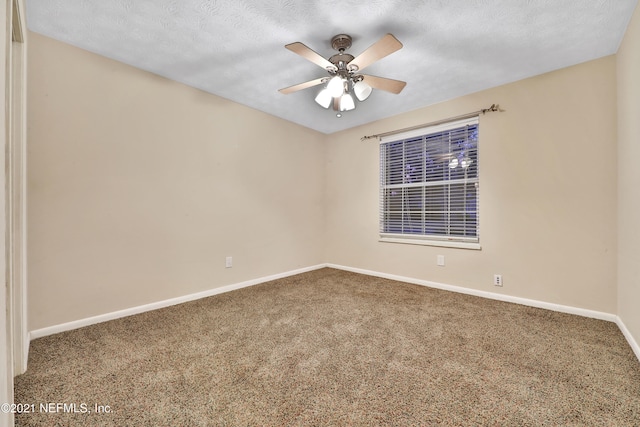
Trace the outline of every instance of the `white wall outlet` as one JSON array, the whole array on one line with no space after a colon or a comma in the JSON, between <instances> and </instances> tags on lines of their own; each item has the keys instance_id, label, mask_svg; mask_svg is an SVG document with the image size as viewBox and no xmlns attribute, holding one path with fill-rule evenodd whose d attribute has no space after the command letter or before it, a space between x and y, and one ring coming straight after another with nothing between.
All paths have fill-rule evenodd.
<instances>
[{"instance_id":1,"label":"white wall outlet","mask_svg":"<svg viewBox=\"0 0 640 427\"><path fill-rule=\"evenodd\" d=\"M498 286L502 287L503 285L503 279L501 274L494 274L493 284L496 286Z\"/></svg>"},{"instance_id":2,"label":"white wall outlet","mask_svg":"<svg viewBox=\"0 0 640 427\"><path fill-rule=\"evenodd\" d=\"M445 256L443 255L437 255L437 265L440 266L445 266Z\"/></svg>"},{"instance_id":3,"label":"white wall outlet","mask_svg":"<svg viewBox=\"0 0 640 427\"><path fill-rule=\"evenodd\" d=\"M225 268L231 268L233 264L233 261L231 256L227 256L225 262Z\"/></svg>"}]
</instances>

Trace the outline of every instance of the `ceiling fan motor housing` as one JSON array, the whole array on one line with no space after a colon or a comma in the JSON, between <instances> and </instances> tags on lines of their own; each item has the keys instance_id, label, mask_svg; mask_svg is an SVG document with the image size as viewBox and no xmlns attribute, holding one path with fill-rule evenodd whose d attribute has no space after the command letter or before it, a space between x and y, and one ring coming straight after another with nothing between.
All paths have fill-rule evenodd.
<instances>
[{"instance_id":1,"label":"ceiling fan motor housing","mask_svg":"<svg viewBox=\"0 0 640 427\"><path fill-rule=\"evenodd\" d=\"M346 76L346 75L356 70L347 69L347 65L354 59L353 55L343 52L352 46L352 40L351 36L344 34L335 35L331 40L331 44L332 48L339 51L339 53L332 56L327 60L337 67L337 73Z\"/></svg>"}]
</instances>

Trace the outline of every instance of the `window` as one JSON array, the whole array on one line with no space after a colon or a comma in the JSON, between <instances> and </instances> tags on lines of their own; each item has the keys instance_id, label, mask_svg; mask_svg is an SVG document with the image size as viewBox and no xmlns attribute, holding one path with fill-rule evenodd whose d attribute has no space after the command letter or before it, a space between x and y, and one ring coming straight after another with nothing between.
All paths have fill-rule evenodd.
<instances>
[{"instance_id":1,"label":"window","mask_svg":"<svg viewBox=\"0 0 640 427\"><path fill-rule=\"evenodd\" d=\"M382 138L380 148L381 175L380 190L380 233L382 241L391 241L472 248L479 249L478 218L479 187L478 172L479 168L478 149L478 117L423 128Z\"/></svg>"}]
</instances>

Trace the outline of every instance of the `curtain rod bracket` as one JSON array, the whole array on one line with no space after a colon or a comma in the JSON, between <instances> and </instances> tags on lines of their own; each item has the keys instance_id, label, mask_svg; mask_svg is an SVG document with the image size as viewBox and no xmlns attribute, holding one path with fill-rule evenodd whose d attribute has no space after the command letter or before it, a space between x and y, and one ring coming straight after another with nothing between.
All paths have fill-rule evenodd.
<instances>
[{"instance_id":1,"label":"curtain rod bracket","mask_svg":"<svg viewBox=\"0 0 640 427\"><path fill-rule=\"evenodd\" d=\"M483 115L488 112L493 112L500 111L499 109L499 105L497 104L493 104L487 109L483 109L479 110L481 111Z\"/></svg>"}]
</instances>

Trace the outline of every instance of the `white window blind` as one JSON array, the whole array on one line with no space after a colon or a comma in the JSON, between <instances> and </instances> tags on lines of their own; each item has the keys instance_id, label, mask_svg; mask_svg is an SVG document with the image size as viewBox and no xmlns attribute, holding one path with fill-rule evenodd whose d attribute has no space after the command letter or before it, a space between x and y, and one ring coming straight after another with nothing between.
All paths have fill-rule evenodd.
<instances>
[{"instance_id":1,"label":"white window blind","mask_svg":"<svg viewBox=\"0 0 640 427\"><path fill-rule=\"evenodd\" d=\"M478 222L479 185L478 176L479 167L478 150L478 117L466 119L411 131L382 138L380 146L380 235L384 238L413 239L479 243Z\"/></svg>"}]
</instances>

